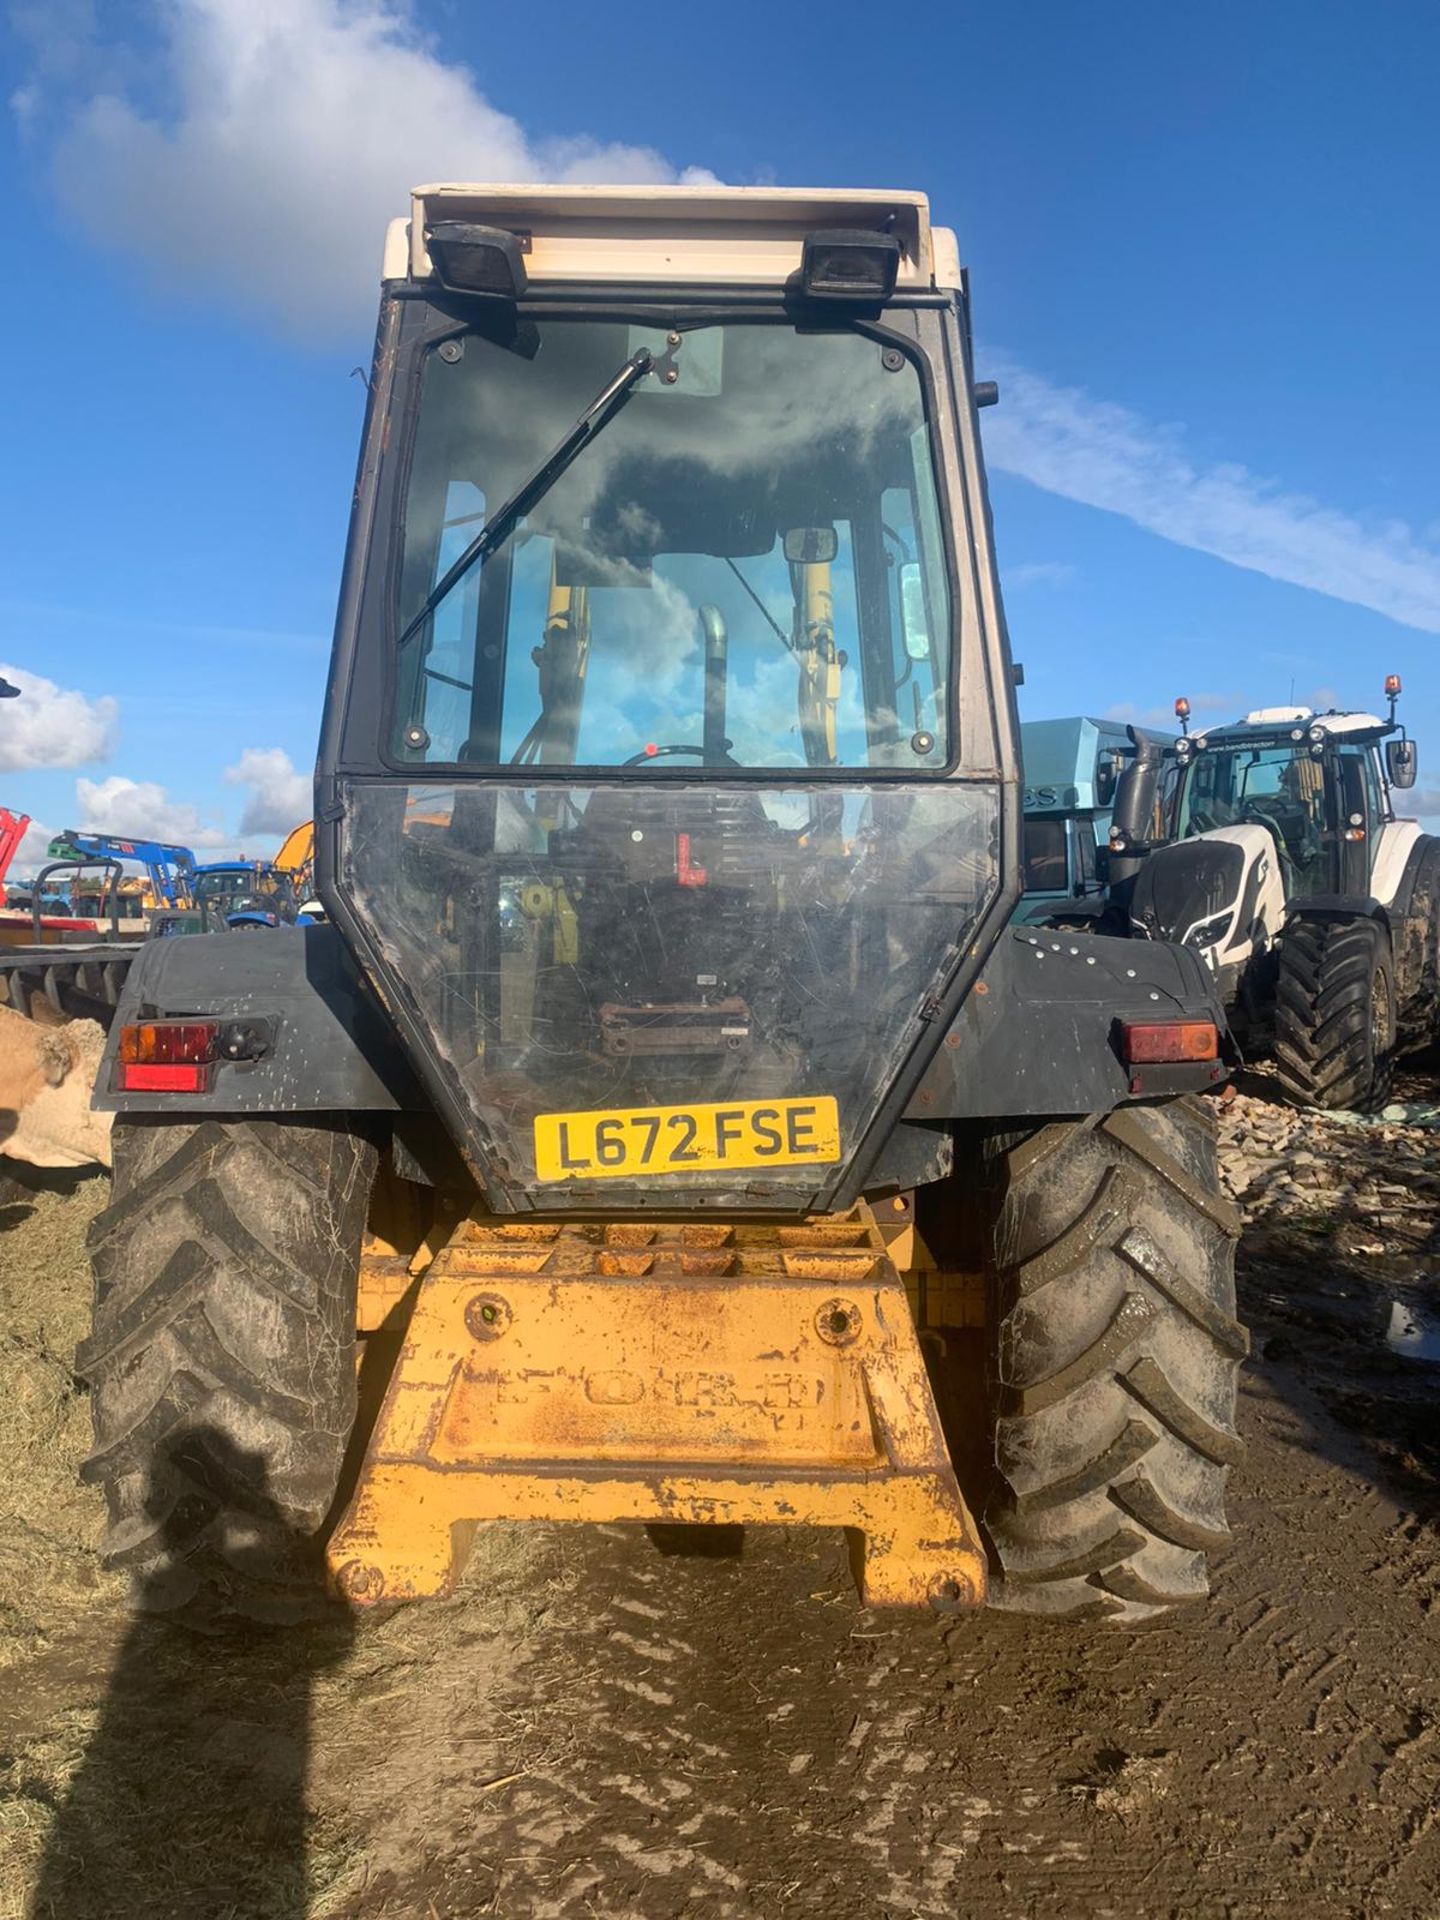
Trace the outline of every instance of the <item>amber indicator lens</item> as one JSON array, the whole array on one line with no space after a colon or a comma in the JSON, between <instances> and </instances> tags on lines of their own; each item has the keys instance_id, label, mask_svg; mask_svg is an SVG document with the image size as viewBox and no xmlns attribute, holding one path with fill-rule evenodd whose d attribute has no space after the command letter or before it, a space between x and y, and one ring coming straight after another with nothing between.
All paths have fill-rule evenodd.
<instances>
[{"instance_id":1,"label":"amber indicator lens","mask_svg":"<svg viewBox=\"0 0 1440 1920\"><path fill-rule=\"evenodd\" d=\"M119 1058L122 1065L185 1065L206 1064L214 1059L219 1023L215 1021L155 1022L123 1026L120 1033Z\"/></svg>"}]
</instances>

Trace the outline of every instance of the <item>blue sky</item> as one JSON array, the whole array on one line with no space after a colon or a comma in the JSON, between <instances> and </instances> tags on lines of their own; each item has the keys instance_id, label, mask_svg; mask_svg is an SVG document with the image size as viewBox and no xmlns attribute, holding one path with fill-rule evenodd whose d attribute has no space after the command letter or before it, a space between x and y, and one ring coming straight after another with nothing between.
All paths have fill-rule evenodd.
<instances>
[{"instance_id":1,"label":"blue sky","mask_svg":"<svg viewBox=\"0 0 1440 1920\"><path fill-rule=\"evenodd\" d=\"M698 167L736 183L923 186L971 267L981 375L1001 378L1002 406L983 416L1000 559L1026 714L1164 712L1182 689L1206 718L1295 697L1374 707L1387 670L1405 675L1405 714L1421 740L1424 811L1440 815L1440 383L1435 376L1440 150L1434 107L1440 11L1402 2L913 5L901 12L750 4L623 14L575 0L512 9L452 0L165 0L46 0L10 11L0 188L11 211L0 657L28 676L29 696L0 708L0 801L45 823L182 834L218 849L268 850L306 802L360 420L383 224L421 177L671 178Z\"/></svg>"}]
</instances>

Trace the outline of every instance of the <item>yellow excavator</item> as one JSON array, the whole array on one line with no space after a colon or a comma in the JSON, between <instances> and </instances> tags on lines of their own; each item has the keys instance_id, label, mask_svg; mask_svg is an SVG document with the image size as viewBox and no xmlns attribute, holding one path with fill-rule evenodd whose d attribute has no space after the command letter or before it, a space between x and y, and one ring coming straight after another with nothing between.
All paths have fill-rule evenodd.
<instances>
[{"instance_id":1,"label":"yellow excavator","mask_svg":"<svg viewBox=\"0 0 1440 1920\"><path fill-rule=\"evenodd\" d=\"M248 942L156 941L127 973L96 1091L113 1124L114 1193L92 1236L97 1308L84 1348L111 1562L131 1569L142 1604L199 1621L293 1618L327 1593L357 1609L446 1592L478 1527L503 1519L843 1528L868 1603L1145 1617L1204 1593L1236 1440L1235 1213L1220 1191L1207 1102L1232 1057L1210 978L1185 948L1009 925L1021 886L1022 790L1011 667L990 539L966 285L955 240L917 192L436 185L419 187L386 242L378 333L317 771L314 870L328 924ZM306 827L280 856L304 862Z\"/></svg>"},{"instance_id":2,"label":"yellow excavator","mask_svg":"<svg viewBox=\"0 0 1440 1920\"><path fill-rule=\"evenodd\" d=\"M297 902L304 902L312 895L314 882L314 825L308 820L298 825L287 835L273 861L276 870L289 874Z\"/></svg>"}]
</instances>

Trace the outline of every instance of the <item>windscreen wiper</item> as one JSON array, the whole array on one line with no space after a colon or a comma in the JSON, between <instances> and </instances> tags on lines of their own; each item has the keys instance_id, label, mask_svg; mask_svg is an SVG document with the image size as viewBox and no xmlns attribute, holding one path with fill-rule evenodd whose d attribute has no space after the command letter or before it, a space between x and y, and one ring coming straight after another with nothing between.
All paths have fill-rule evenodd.
<instances>
[{"instance_id":1,"label":"windscreen wiper","mask_svg":"<svg viewBox=\"0 0 1440 1920\"><path fill-rule=\"evenodd\" d=\"M628 358L622 367L587 407L564 438L505 501L435 585L418 611L401 633L396 646L403 647L472 568L492 555L526 514L553 488L581 451L614 418L639 380L652 370L655 355L643 347Z\"/></svg>"},{"instance_id":2,"label":"windscreen wiper","mask_svg":"<svg viewBox=\"0 0 1440 1920\"><path fill-rule=\"evenodd\" d=\"M756 607L789 652L796 652L795 644L791 635L787 635L735 561L731 556L723 556L727 565Z\"/></svg>"}]
</instances>

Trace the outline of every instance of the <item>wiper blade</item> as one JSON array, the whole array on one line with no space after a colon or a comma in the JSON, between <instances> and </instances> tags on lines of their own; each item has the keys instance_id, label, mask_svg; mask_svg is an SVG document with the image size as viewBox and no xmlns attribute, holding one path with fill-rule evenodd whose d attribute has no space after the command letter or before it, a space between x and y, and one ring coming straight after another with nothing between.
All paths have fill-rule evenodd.
<instances>
[{"instance_id":1,"label":"wiper blade","mask_svg":"<svg viewBox=\"0 0 1440 1920\"><path fill-rule=\"evenodd\" d=\"M796 651L792 635L788 636L732 557L724 556L727 565L756 607L789 652Z\"/></svg>"},{"instance_id":2,"label":"wiper blade","mask_svg":"<svg viewBox=\"0 0 1440 1920\"><path fill-rule=\"evenodd\" d=\"M472 568L495 552L522 519L557 483L584 447L611 422L639 380L652 370L655 355L644 347L632 355L578 418L568 433L500 507L430 591L423 604L398 637L397 647L403 647Z\"/></svg>"}]
</instances>

